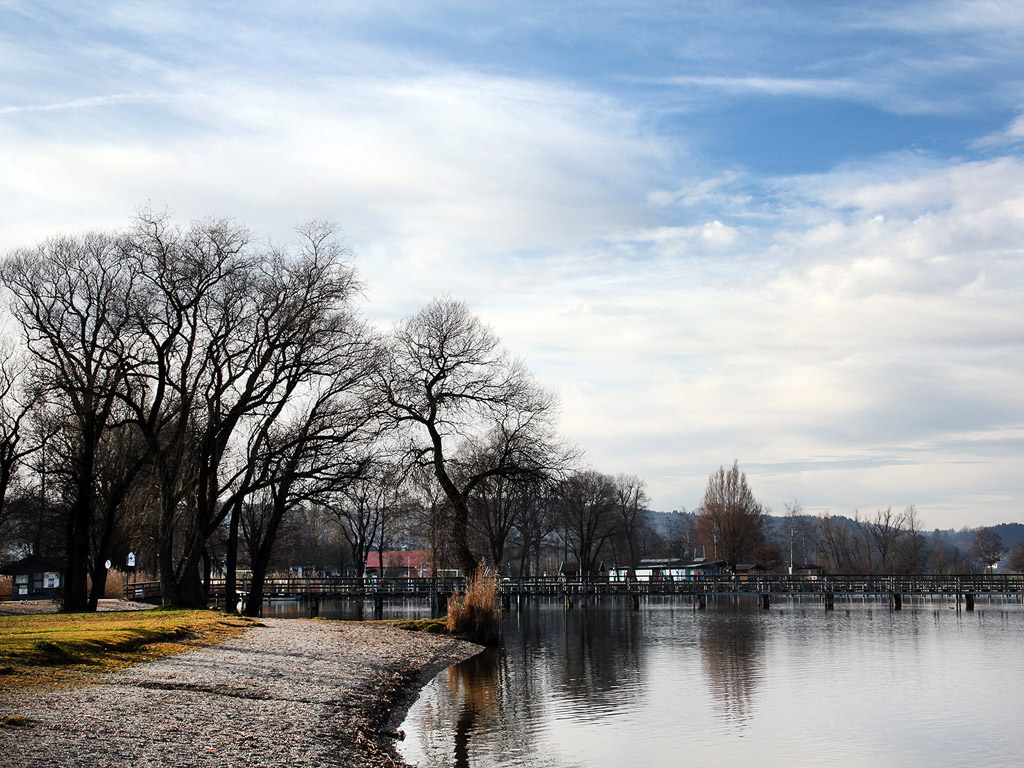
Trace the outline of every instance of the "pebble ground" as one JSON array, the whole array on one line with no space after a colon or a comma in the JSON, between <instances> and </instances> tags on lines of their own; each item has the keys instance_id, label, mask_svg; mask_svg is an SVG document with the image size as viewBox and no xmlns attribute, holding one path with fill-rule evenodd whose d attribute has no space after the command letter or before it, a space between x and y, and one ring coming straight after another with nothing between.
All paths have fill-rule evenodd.
<instances>
[{"instance_id":1,"label":"pebble ground","mask_svg":"<svg viewBox=\"0 0 1024 768\"><path fill-rule=\"evenodd\" d=\"M441 669L476 653L480 647L455 639L395 629L385 625L334 621L270 619L225 642L104 675L76 686L26 693L17 691L0 696L0 713L25 717L21 725L0 725L0 765L10 768L101 767L183 768L187 766L297 768L308 766L404 766L393 748L394 732L420 687Z\"/></svg>"}]
</instances>

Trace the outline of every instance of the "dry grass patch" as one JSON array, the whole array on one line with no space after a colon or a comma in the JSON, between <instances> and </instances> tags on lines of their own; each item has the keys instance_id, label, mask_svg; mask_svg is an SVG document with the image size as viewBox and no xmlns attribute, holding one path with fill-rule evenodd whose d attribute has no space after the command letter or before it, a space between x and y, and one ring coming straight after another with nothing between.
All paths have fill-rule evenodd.
<instances>
[{"instance_id":1,"label":"dry grass patch","mask_svg":"<svg viewBox=\"0 0 1024 768\"><path fill-rule=\"evenodd\" d=\"M425 619L407 620L403 619L393 620L389 620L381 622L403 630L423 632L429 634L447 634L447 617L443 617L435 619Z\"/></svg>"},{"instance_id":2,"label":"dry grass patch","mask_svg":"<svg viewBox=\"0 0 1024 768\"><path fill-rule=\"evenodd\" d=\"M495 575L488 569L482 568L467 582L465 592L460 595L453 595L449 601L447 623L449 633L478 643L489 644L497 641L500 632L501 610L498 601L498 587Z\"/></svg>"},{"instance_id":3,"label":"dry grass patch","mask_svg":"<svg viewBox=\"0 0 1024 768\"><path fill-rule=\"evenodd\" d=\"M157 610L147 611L9 616L0 617L0 691L32 684L48 684L80 680L85 675L113 669L174 654L193 646L218 642L256 624L253 620L204 610Z\"/></svg>"}]
</instances>

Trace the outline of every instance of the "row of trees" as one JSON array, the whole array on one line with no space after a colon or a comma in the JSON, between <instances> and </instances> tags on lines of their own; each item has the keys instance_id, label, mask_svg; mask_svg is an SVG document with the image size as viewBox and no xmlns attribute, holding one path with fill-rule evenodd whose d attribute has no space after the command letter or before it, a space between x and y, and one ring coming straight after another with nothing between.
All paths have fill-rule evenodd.
<instances>
[{"instance_id":1,"label":"row of trees","mask_svg":"<svg viewBox=\"0 0 1024 768\"><path fill-rule=\"evenodd\" d=\"M299 243L285 247L256 243L249 232L227 220L208 220L183 229L150 212L142 212L128 231L59 237L7 255L0 272L21 337L0 360L0 535L31 553L60 550L65 560L65 610L94 609L104 589L108 560L119 561L129 547L143 551L157 568L165 600L178 605L204 605L214 567L225 568L230 604L239 563L252 568L254 585L250 604L258 604L259 586L285 533L299 520L330 519L358 565L398 520L418 519L421 534L469 575L483 558L500 567L514 541L522 569L560 529L564 546L591 569L607 541L620 536L635 557L640 514L647 502L641 480L578 470L579 454L560 441L554 427L555 400L460 301L436 299L384 335L375 331L358 315L359 281L329 226L315 222L301 229Z\"/></svg>"},{"instance_id":2,"label":"row of trees","mask_svg":"<svg viewBox=\"0 0 1024 768\"><path fill-rule=\"evenodd\" d=\"M918 510L912 505L901 511L888 507L867 518L835 516L828 512L816 517L803 515L798 501L788 505L781 525L773 525L774 519L755 499L737 463L729 470L721 469L710 477L703 501L696 515L698 541L704 555L729 561L753 563L772 571L784 564L793 565L814 562L835 573L955 573L968 571L978 565L991 568L1008 553L1011 568L1024 571L1024 541L1009 550L996 532L988 528L978 529L967 551L950 544L938 529L929 536L925 534Z\"/></svg>"},{"instance_id":3,"label":"row of trees","mask_svg":"<svg viewBox=\"0 0 1024 768\"><path fill-rule=\"evenodd\" d=\"M119 562L129 548L141 550L158 570L165 600L180 605L205 605L212 571L225 569L231 606L236 569L244 564L253 571L252 605L258 610L260 585L288 533L304 520L341 537L358 571L372 547L383 548L401 530L470 575L483 559L498 567L514 562L519 573L541 568L542 552L555 550L594 573L605 559L635 565L642 555L704 556L777 567L786 551L736 465L713 474L698 512L676 516L668 532L653 531L642 479L581 469L579 453L560 440L555 429L556 401L461 301L436 299L386 333L378 333L359 316L360 281L329 226L315 222L302 228L296 245L262 244L229 220L208 220L183 229L147 211L126 232L58 237L8 255L0 267L20 336L0 358L0 540L36 554L59 550L65 560L65 610L93 609L104 590L108 560ZM826 514L816 524L815 549L835 570L921 569L926 552L937 563L939 548L925 546L913 508L846 525ZM790 561L801 522L796 508L790 510Z\"/></svg>"}]
</instances>

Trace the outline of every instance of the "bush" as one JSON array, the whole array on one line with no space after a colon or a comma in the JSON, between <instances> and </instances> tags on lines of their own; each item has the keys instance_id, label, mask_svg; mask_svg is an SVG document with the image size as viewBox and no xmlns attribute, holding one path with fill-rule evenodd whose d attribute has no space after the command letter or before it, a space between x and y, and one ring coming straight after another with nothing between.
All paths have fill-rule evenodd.
<instances>
[{"instance_id":1,"label":"bush","mask_svg":"<svg viewBox=\"0 0 1024 768\"><path fill-rule=\"evenodd\" d=\"M498 585L494 575L489 569L483 568L467 581L465 593L458 595L453 595L449 602L446 622L449 633L477 642L486 644L495 642L498 638L501 618L501 611L498 601Z\"/></svg>"}]
</instances>

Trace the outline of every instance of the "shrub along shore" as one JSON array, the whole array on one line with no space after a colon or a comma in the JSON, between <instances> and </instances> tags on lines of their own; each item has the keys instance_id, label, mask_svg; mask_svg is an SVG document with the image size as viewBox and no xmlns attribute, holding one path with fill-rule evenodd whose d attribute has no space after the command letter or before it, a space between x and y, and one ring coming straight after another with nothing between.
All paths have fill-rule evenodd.
<instances>
[{"instance_id":1,"label":"shrub along shore","mask_svg":"<svg viewBox=\"0 0 1024 768\"><path fill-rule=\"evenodd\" d=\"M293 619L248 620L209 611L154 610L145 612L0 617L0 753L11 768L93 764L310 766L402 765L392 745L396 730L420 687L440 670L479 651L478 645L447 636L406 631L386 622L365 623Z\"/></svg>"}]
</instances>

